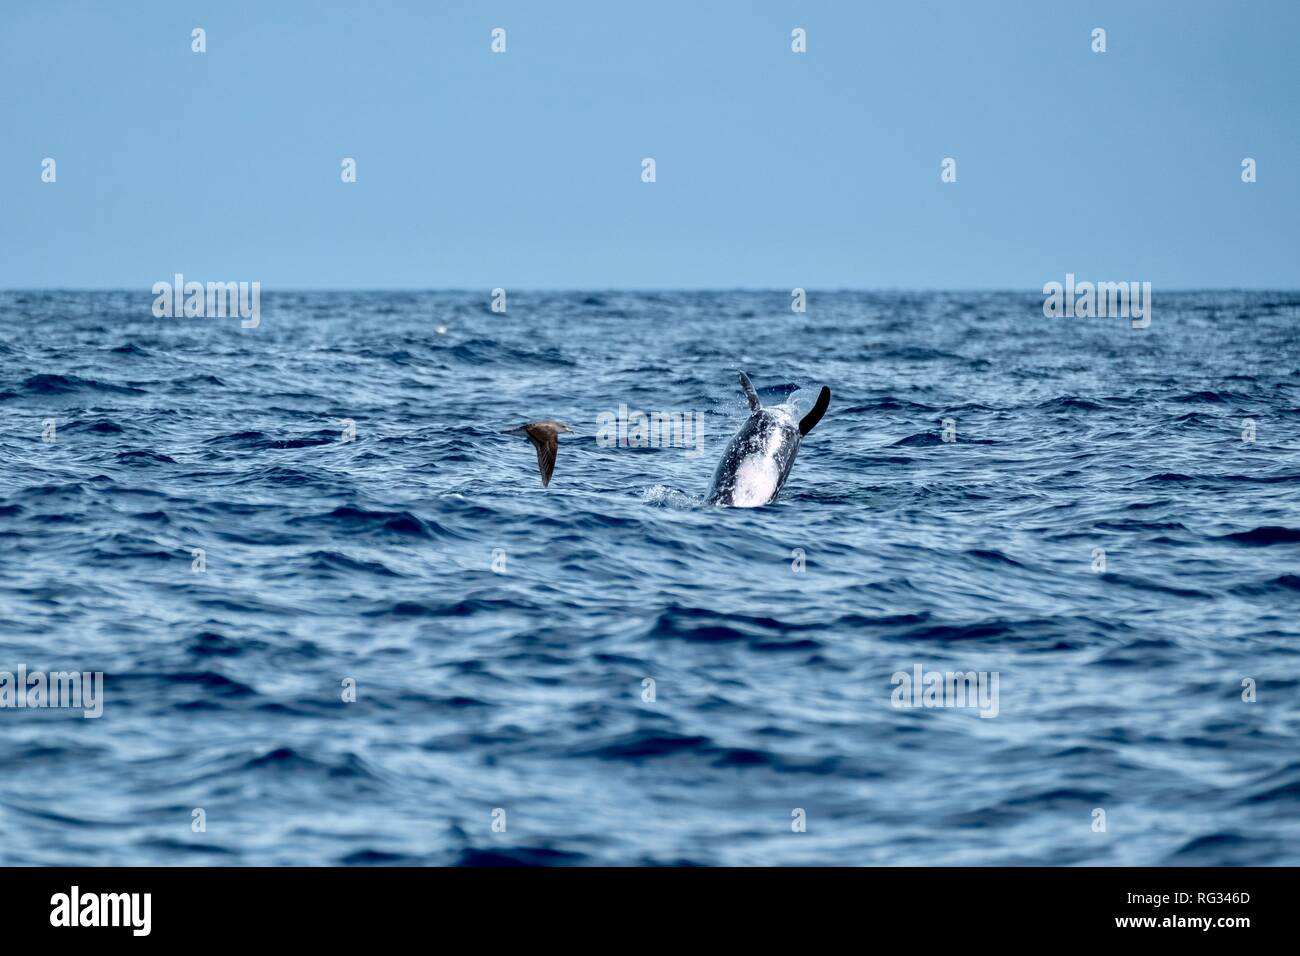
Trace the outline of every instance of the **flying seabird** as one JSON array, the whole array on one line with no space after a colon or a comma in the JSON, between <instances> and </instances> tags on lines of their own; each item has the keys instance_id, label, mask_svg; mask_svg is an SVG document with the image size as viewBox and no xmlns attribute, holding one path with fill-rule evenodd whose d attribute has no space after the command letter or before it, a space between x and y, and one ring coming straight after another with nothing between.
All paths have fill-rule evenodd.
<instances>
[{"instance_id":1,"label":"flying seabird","mask_svg":"<svg viewBox=\"0 0 1300 956\"><path fill-rule=\"evenodd\" d=\"M540 475L544 487L548 486L554 469L558 446L558 434L562 432L573 432L568 426L553 420L542 420L524 424L514 429L509 429L508 434L524 434L536 448Z\"/></svg>"}]
</instances>

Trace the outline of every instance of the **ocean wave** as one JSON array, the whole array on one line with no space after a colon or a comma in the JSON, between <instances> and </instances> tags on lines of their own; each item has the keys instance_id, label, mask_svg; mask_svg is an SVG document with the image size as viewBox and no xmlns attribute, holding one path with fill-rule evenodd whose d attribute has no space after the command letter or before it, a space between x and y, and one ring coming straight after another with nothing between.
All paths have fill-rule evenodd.
<instances>
[{"instance_id":1,"label":"ocean wave","mask_svg":"<svg viewBox=\"0 0 1300 956\"><path fill-rule=\"evenodd\" d=\"M102 722L65 710L6 710L0 802L11 862L122 865L626 865L964 862L1209 865L1300 861L1300 845L1284 824L1297 806L1296 731L1284 717L1295 690L1296 529L1287 498L1299 475L1285 425L1300 417L1292 324L1267 309L1300 307L1290 293L1166 293L1159 334L1115 337L1095 326L1026 322L1042 298L1004 293L818 293L815 309L790 326L788 292L512 293L510 315L492 314L484 293L276 293L260 330L152 322L145 293L0 293L0 387L8 417L0 439L0 667L104 673ZM795 401L823 381L833 390L829 413L806 439L775 507L719 510L701 500L724 444L747 417L737 367L772 401ZM620 407L702 413L706 455L599 446L596 422ZM923 671L999 674L998 716L959 706L898 706L892 674ZM570 423L549 488L540 487L533 448L501 429L542 416ZM796 806L829 841L782 840ZM1095 807L1106 807L1119 841L1087 833ZM208 833L189 830L195 807L209 812ZM1240 440L1245 416L1260 422L1256 443ZM342 418L357 422L356 442L341 442ZM957 443L942 442L944 417L956 419ZM509 813L506 832L492 832L493 810Z\"/></svg>"}]
</instances>

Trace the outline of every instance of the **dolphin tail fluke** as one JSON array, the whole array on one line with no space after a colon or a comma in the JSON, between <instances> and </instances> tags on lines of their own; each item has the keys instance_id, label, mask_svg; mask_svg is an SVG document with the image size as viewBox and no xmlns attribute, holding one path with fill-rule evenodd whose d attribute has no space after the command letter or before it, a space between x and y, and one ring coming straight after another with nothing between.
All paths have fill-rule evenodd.
<instances>
[{"instance_id":1,"label":"dolphin tail fluke","mask_svg":"<svg viewBox=\"0 0 1300 956\"><path fill-rule=\"evenodd\" d=\"M752 413L758 412L761 408L761 403L757 393L748 376L742 371L740 371L738 377L739 382L747 398Z\"/></svg>"},{"instance_id":2,"label":"dolphin tail fluke","mask_svg":"<svg viewBox=\"0 0 1300 956\"><path fill-rule=\"evenodd\" d=\"M801 436L806 436L819 422L828 408L830 397L829 387L823 386L815 403L811 410L800 420L799 429Z\"/></svg>"}]
</instances>

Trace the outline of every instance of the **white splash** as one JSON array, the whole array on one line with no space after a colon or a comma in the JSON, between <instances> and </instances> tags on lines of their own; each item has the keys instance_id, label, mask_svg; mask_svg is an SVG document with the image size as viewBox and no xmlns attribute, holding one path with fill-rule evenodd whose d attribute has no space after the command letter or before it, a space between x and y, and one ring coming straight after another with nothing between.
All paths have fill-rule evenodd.
<instances>
[{"instance_id":1,"label":"white splash","mask_svg":"<svg viewBox=\"0 0 1300 956\"><path fill-rule=\"evenodd\" d=\"M676 510L688 510L697 508L702 505L702 499L662 484L657 484L643 490L642 495L642 500L649 504Z\"/></svg>"}]
</instances>

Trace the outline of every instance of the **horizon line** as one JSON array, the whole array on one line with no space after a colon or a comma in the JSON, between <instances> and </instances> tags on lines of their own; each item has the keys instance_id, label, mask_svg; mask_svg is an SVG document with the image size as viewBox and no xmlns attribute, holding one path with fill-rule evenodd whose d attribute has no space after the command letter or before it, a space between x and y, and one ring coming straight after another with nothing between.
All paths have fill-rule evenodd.
<instances>
[{"instance_id":1,"label":"horizon line","mask_svg":"<svg viewBox=\"0 0 1300 956\"><path fill-rule=\"evenodd\" d=\"M753 293L790 295L793 288L801 288L807 293L1002 293L1044 295L1042 289L1005 286L932 287L878 286L797 287L711 286L616 287L612 286L521 287L389 286L286 286L264 288L263 292L296 293L481 293L485 291L490 295L494 288L503 288L510 294L544 294L593 293L645 294L692 292L701 293ZM84 292L154 294L151 286L70 286L0 287L0 294L13 293ZM1168 293L1227 292L1300 293L1300 287L1266 286L1189 286L1167 288L1161 291ZM217 282L258 282L262 280L210 280ZM1084 282L1110 281L1085 279Z\"/></svg>"}]
</instances>

